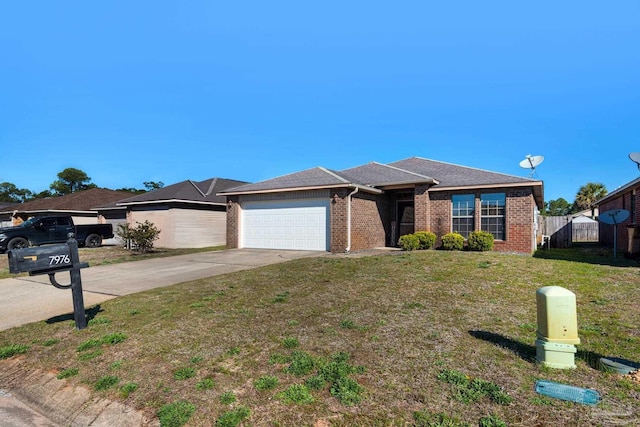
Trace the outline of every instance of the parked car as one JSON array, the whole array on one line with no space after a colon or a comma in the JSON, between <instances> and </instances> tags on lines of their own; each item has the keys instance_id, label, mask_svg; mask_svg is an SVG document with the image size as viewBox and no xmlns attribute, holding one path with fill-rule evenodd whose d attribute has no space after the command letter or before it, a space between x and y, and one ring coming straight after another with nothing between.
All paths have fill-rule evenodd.
<instances>
[{"instance_id":1,"label":"parked car","mask_svg":"<svg viewBox=\"0 0 640 427\"><path fill-rule=\"evenodd\" d=\"M69 233L73 233L80 246L91 247L98 247L102 245L102 240L114 237L112 224L97 224L75 225L71 216L58 216L36 216L15 227L0 228L0 253L9 250L54 243L63 243L67 241Z\"/></svg>"}]
</instances>

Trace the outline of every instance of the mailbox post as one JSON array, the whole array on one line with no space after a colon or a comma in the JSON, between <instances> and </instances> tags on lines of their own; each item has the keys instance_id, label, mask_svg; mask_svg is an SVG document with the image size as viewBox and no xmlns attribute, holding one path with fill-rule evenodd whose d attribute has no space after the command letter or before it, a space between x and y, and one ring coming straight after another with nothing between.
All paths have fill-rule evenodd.
<instances>
[{"instance_id":1,"label":"mailbox post","mask_svg":"<svg viewBox=\"0 0 640 427\"><path fill-rule=\"evenodd\" d=\"M87 325L83 299L80 269L88 267L88 263L79 263L78 244L73 233L69 233L67 242L63 244L49 245L32 248L16 249L8 252L9 264L9 271L13 274L28 272L30 276L48 274L51 285L60 289L71 289L74 309L74 318L77 330L84 329ZM71 283L67 285L62 285L55 280L55 273L69 271Z\"/></svg>"}]
</instances>

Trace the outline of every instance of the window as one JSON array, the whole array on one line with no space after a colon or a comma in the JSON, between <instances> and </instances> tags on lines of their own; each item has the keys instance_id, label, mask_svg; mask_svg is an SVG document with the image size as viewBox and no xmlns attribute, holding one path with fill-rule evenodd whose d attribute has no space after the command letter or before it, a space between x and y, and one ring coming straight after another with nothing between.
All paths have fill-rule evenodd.
<instances>
[{"instance_id":1,"label":"window","mask_svg":"<svg viewBox=\"0 0 640 427\"><path fill-rule=\"evenodd\" d=\"M490 194L481 194L481 230L493 234L496 240L505 240L505 193L492 193Z\"/></svg>"},{"instance_id":2,"label":"window","mask_svg":"<svg viewBox=\"0 0 640 427\"><path fill-rule=\"evenodd\" d=\"M467 194L463 195L456 195L452 196L452 231L461 234L465 239L468 238L469 233L474 230L474 222L475 198L473 194Z\"/></svg>"}]
</instances>

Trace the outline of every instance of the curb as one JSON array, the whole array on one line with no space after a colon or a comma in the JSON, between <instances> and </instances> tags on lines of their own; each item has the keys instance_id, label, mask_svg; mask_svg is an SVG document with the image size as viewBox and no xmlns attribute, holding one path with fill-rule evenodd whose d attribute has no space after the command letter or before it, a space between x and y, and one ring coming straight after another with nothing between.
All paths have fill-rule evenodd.
<instances>
[{"instance_id":1,"label":"curb","mask_svg":"<svg viewBox=\"0 0 640 427\"><path fill-rule=\"evenodd\" d=\"M92 398L90 390L83 387L72 387L64 380L57 379L54 373L37 370L33 371L25 371L21 366L21 358L0 361L0 381L5 389L17 398L21 403L55 423L61 425L79 427L156 427L160 425L158 420L141 411L136 410L121 403L99 398Z\"/></svg>"}]
</instances>

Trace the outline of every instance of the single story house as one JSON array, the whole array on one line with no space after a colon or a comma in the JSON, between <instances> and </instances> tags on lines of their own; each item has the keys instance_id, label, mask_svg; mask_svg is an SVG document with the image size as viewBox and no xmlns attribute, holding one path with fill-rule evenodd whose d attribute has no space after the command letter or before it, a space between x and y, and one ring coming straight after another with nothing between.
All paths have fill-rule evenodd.
<instances>
[{"instance_id":1,"label":"single story house","mask_svg":"<svg viewBox=\"0 0 640 427\"><path fill-rule=\"evenodd\" d=\"M271 248L327 251L338 253L396 245L400 236L422 230L434 232L439 240L444 234L454 231L466 236L473 230L486 230L495 236L494 250L530 254L536 249L537 213L543 206L543 181L492 172L418 157L413 157L387 164L374 162L348 169L337 171L319 167L252 184L248 184L224 190L220 194L227 197L227 248Z\"/></svg>"},{"instance_id":2,"label":"single story house","mask_svg":"<svg viewBox=\"0 0 640 427\"><path fill-rule=\"evenodd\" d=\"M100 206L96 208L102 216L107 217L122 210L126 213L126 222L131 226L148 221L161 230L158 240L154 242L154 247L165 248L191 248L226 245L226 198L216 194L231 187L247 184L247 182L220 178L212 178L198 182L188 180L124 199L111 204Z\"/></svg>"},{"instance_id":3,"label":"single story house","mask_svg":"<svg viewBox=\"0 0 640 427\"><path fill-rule=\"evenodd\" d=\"M593 204L599 209L600 214L610 210L621 209L627 210L630 214L628 219L616 226L600 222L599 229L599 235L600 243L609 247L613 248L614 242L614 229L617 229L616 250L625 252L629 255L635 257L640 256L640 197L637 196L640 192L640 177L618 188Z\"/></svg>"},{"instance_id":4,"label":"single story house","mask_svg":"<svg viewBox=\"0 0 640 427\"><path fill-rule=\"evenodd\" d=\"M0 227L8 227L12 226L11 215L12 212L8 209L11 207L17 205L17 203L9 202L0 202Z\"/></svg>"},{"instance_id":5,"label":"single story house","mask_svg":"<svg viewBox=\"0 0 640 427\"><path fill-rule=\"evenodd\" d=\"M0 211L0 215L8 215L11 219L12 225L16 225L33 216L54 214L57 215L71 215L75 224L86 224L105 223L104 218L100 217L96 211L91 209L101 204L116 202L131 196L130 192L112 190L100 188L94 188L92 189L84 190L61 196L37 199L28 202L7 206Z\"/></svg>"}]
</instances>

